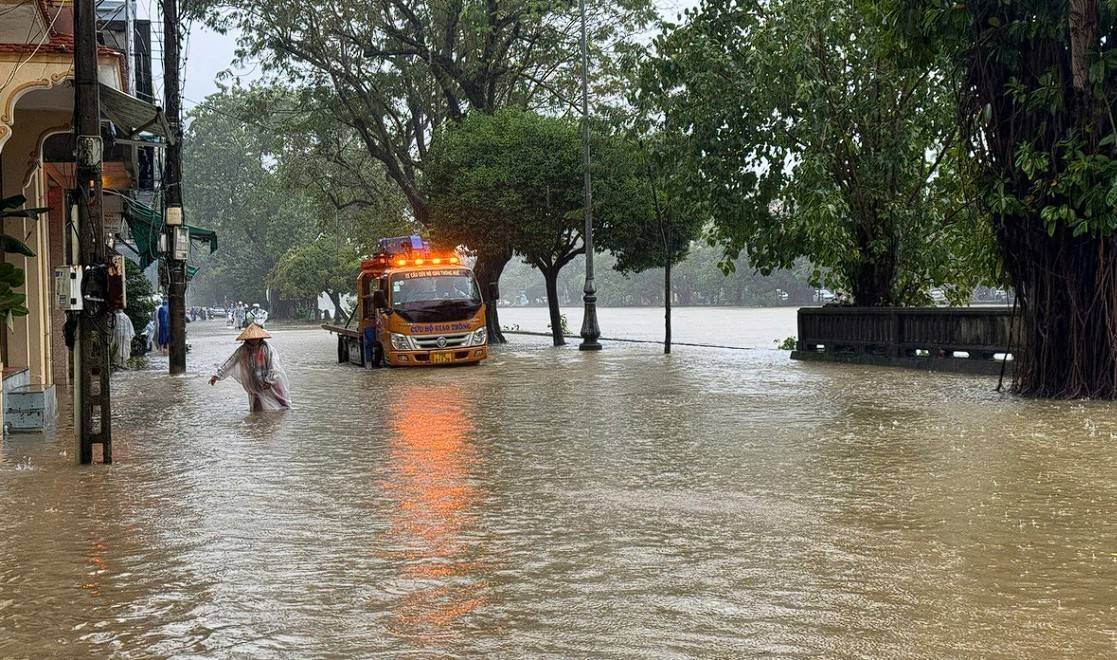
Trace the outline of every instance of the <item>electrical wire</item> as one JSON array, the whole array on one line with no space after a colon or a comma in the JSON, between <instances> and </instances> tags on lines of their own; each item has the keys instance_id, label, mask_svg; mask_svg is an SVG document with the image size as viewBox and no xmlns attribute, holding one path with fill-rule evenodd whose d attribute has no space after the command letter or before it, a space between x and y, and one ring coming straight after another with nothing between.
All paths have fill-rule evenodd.
<instances>
[{"instance_id":1,"label":"electrical wire","mask_svg":"<svg viewBox=\"0 0 1117 660\"><path fill-rule=\"evenodd\" d=\"M111 326L107 325L104 320L108 311L107 301L95 299L87 295L89 286L93 278L83 276L82 285L83 308L82 314L95 330L105 336L111 336ZM89 240L88 245L96 245L98 240L92 222L82 223L77 227L79 243ZM76 186L80 196L80 203L85 209L88 216L92 214L93 206L87 186ZM93 263L81 263L84 271L99 270L107 270L107 262L97 260L95 255ZM89 234L88 239L82 236L83 232Z\"/></svg>"},{"instance_id":2,"label":"electrical wire","mask_svg":"<svg viewBox=\"0 0 1117 660\"><path fill-rule=\"evenodd\" d=\"M102 32L109 22L115 21L124 7L123 3L114 13L100 22L97 28L97 32ZM100 7L104 2L104 0L98 0L95 4L95 9ZM130 0L124 0L124 2L128 2Z\"/></svg>"},{"instance_id":3,"label":"electrical wire","mask_svg":"<svg viewBox=\"0 0 1117 660\"><path fill-rule=\"evenodd\" d=\"M180 68L178 77L179 83L178 97L182 99L186 88L187 66L189 60L192 29L193 25L192 20L188 20L185 25L185 35L181 42L182 43Z\"/></svg>"},{"instance_id":4,"label":"electrical wire","mask_svg":"<svg viewBox=\"0 0 1117 660\"><path fill-rule=\"evenodd\" d=\"M203 107L216 114L239 121L243 124L253 126L262 130L271 132L276 130L277 126L269 126L231 113L225 112L212 105L208 100L198 101L182 96L183 99L194 104L194 107Z\"/></svg>"},{"instance_id":5,"label":"electrical wire","mask_svg":"<svg viewBox=\"0 0 1117 660\"><path fill-rule=\"evenodd\" d=\"M31 61L41 48L51 37L54 26L62 12L60 8L48 26L42 38L29 56L15 67L3 85L0 85L0 92L2 92L11 84L15 77L26 64ZM30 39L31 31L35 25L31 25L28 30L28 39Z\"/></svg>"},{"instance_id":6,"label":"electrical wire","mask_svg":"<svg viewBox=\"0 0 1117 660\"><path fill-rule=\"evenodd\" d=\"M16 11L21 9L25 6L35 1L33 0L21 0L21 2L8 8L4 10L0 10L0 18L1 18Z\"/></svg>"},{"instance_id":7,"label":"electrical wire","mask_svg":"<svg viewBox=\"0 0 1117 660\"><path fill-rule=\"evenodd\" d=\"M163 19L165 6L163 0L156 0L159 7L159 21L152 21L152 25L157 27L151 31L157 42L159 50L159 55L160 69L165 71L165 44L164 23ZM157 91L155 95L158 98L165 98L165 90L162 85L163 81L162 76L159 80L159 85L155 87ZM153 7L152 0L148 0L149 18L153 12Z\"/></svg>"}]
</instances>

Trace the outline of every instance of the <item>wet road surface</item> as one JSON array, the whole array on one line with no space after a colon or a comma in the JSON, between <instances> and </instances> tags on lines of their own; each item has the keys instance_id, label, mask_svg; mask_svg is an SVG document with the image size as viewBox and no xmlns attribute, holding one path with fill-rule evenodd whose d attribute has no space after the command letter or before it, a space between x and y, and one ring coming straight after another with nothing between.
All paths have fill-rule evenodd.
<instances>
[{"instance_id":1,"label":"wet road surface","mask_svg":"<svg viewBox=\"0 0 1117 660\"><path fill-rule=\"evenodd\" d=\"M991 379L850 366L789 363L785 352L687 349L665 358L654 345L609 345L596 356L522 337L479 368L366 371L335 364L335 341L320 330L276 330L275 342L290 375L295 408L287 413L248 415L246 397L232 381L208 387L208 373L234 348L233 333L214 323L192 324L191 374L165 377L165 359L115 378L115 465L76 467L70 431L7 437L0 450L0 657L190 655L272 657L451 656L675 657L704 656L1114 657L1117 648L1117 410L1109 404L1024 402L993 393Z\"/></svg>"}]
</instances>

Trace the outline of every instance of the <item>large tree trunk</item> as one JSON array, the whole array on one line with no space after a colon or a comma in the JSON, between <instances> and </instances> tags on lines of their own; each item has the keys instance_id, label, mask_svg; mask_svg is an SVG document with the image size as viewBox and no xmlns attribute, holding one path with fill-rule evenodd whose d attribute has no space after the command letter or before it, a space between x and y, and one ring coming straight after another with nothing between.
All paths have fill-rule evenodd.
<instances>
[{"instance_id":1,"label":"large tree trunk","mask_svg":"<svg viewBox=\"0 0 1117 660\"><path fill-rule=\"evenodd\" d=\"M1076 91L1080 93L1085 92L1088 81L1089 65L1089 53L1096 43L1099 19L1098 4L1097 0L1071 0L1069 7L1069 27L1071 56L1070 60L1073 85Z\"/></svg>"},{"instance_id":2,"label":"large tree trunk","mask_svg":"<svg viewBox=\"0 0 1117 660\"><path fill-rule=\"evenodd\" d=\"M896 274L895 261L885 258L861 261L851 276L853 303L859 306L872 307L888 305L896 303L892 299L892 289Z\"/></svg>"},{"instance_id":3,"label":"large tree trunk","mask_svg":"<svg viewBox=\"0 0 1117 660\"><path fill-rule=\"evenodd\" d=\"M340 293L335 291L328 291L327 295L333 304L335 309L333 317L333 321L337 323L339 319L346 315L342 307Z\"/></svg>"},{"instance_id":4,"label":"large tree trunk","mask_svg":"<svg viewBox=\"0 0 1117 660\"><path fill-rule=\"evenodd\" d=\"M547 301L549 312L551 329L554 346L561 346L566 344L562 326L562 322L557 291L557 280L561 267L553 267L555 268L541 269L545 279L546 289Z\"/></svg>"},{"instance_id":5,"label":"large tree trunk","mask_svg":"<svg viewBox=\"0 0 1117 660\"><path fill-rule=\"evenodd\" d=\"M1014 390L1025 397L1117 399L1117 238L1072 237L1072 230L1064 226L1049 237L1040 218L1005 218L1013 232L998 232L1003 254L1012 255L1005 264L1012 280L1019 304L1019 346L1014 348ZM1023 222L1031 228L1023 231Z\"/></svg>"},{"instance_id":6,"label":"large tree trunk","mask_svg":"<svg viewBox=\"0 0 1117 660\"><path fill-rule=\"evenodd\" d=\"M962 51L960 61L966 68L959 115L964 136L977 153L978 178L987 193L991 184L999 186L1024 209L1015 215L992 217L999 253L1018 299L1017 339L1014 343L1014 391L1028 397L1117 399L1117 237L1100 237L1097 232L1109 229L1092 216L1091 202L1079 198L1106 188L1106 181L1090 177L1085 185L1074 184L1075 170L1090 160L1113 157L1112 147L1100 143L1113 130L1107 91L1113 77L1100 68L1101 81L1092 82L1093 64L1101 61L1110 37L1099 37L1099 1L1089 0L1047 3L1054 18L1066 14L1067 42L1051 31L1020 38L1012 58L999 58L1006 46L990 30L994 18L1013 26L1025 25L1041 3L996 3L971 1L965 4L972 19L973 44ZM1041 215L1044 208L1068 207L1091 230L1078 237L1069 223L1059 217L1051 235ZM1051 157L1052 166L1028 173L1017 160L1024 144ZM1070 181L1068 193L1060 190L1063 181ZM1047 98L1041 110L1030 105Z\"/></svg>"},{"instance_id":7,"label":"large tree trunk","mask_svg":"<svg viewBox=\"0 0 1117 660\"><path fill-rule=\"evenodd\" d=\"M1014 390L1022 395L1052 398L1117 398L1117 237L1074 236L1071 228L1061 222L1054 234L1049 234L1039 216L1021 218L999 218L997 235L1007 270L1013 282L1020 305L1020 349L1015 355ZM1072 0L1069 4L1070 69L1073 86L1070 120L1079 129L1087 153L1098 151L1105 108L1104 101L1096 98L1087 84L1091 55L1098 41L1098 0Z\"/></svg>"},{"instance_id":8,"label":"large tree trunk","mask_svg":"<svg viewBox=\"0 0 1117 660\"><path fill-rule=\"evenodd\" d=\"M486 305L486 323L489 342L495 344L507 343L500 326L497 304L499 297L499 281L505 267L512 257L511 250L502 252L479 252L474 267L474 272L481 290L483 299Z\"/></svg>"},{"instance_id":9,"label":"large tree trunk","mask_svg":"<svg viewBox=\"0 0 1117 660\"><path fill-rule=\"evenodd\" d=\"M664 354L671 354L671 327L672 315L671 297L672 293L671 288L671 275L672 269L671 258L665 259L664 281L665 330L664 345Z\"/></svg>"}]
</instances>

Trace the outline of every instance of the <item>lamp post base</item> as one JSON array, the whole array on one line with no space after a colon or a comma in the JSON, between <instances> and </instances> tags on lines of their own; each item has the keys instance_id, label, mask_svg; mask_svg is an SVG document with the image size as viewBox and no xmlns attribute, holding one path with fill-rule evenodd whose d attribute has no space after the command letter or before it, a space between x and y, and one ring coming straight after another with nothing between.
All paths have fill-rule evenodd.
<instances>
[{"instance_id":1,"label":"lamp post base","mask_svg":"<svg viewBox=\"0 0 1117 660\"><path fill-rule=\"evenodd\" d=\"M580 334L583 340L579 347L579 351L601 351L602 347L598 340L600 336L600 331L597 319L595 289L592 279L588 279L585 289L586 293L584 297L585 308L583 322Z\"/></svg>"}]
</instances>

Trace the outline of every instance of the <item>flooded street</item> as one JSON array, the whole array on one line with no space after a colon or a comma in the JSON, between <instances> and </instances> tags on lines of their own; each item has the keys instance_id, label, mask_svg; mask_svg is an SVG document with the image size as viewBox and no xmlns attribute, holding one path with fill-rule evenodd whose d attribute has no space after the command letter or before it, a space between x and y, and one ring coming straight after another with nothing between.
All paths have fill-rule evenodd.
<instances>
[{"instance_id":1,"label":"flooded street","mask_svg":"<svg viewBox=\"0 0 1117 660\"><path fill-rule=\"evenodd\" d=\"M679 343L691 343L750 348L774 348L786 338L797 335L797 307L754 308L734 307L675 307L673 311L673 341ZM603 336L621 339L662 342L664 334L664 310L659 307L607 307L597 310ZM500 307L499 317L502 327L532 332L549 332L549 316L547 307ZM560 307L572 335L580 332L583 316L583 307Z\"/></svg>"},{"instance_id":2,"label":"flooded street","mask_svg":"<svg viewBox=\"0 0 1117 660\"><path fill-rule=\"evenodd\" d=\"M785 352L684 348L665 358L656 345L608 344L600 355L549 347L542 338L517 337L482 366L435 370L364 370L336 364L335 339L316 328L273 332L292 382L293 411L251 416L237 383L206 384L212 369L234 348L233 333L214 322L191 325L190 374L165 377L165 359L115 378L115 465L77 467L70 432L6 437L0 456L0 657L201 655L269 657L371 656L376 654L611 657L756 656L1113 657L1117 649L1117 408L1109 404L1020 401L994 392L995 379L843 365L791 363ZM763 328L755 346L783 337Z\"/></svg>"}]
</instances>

